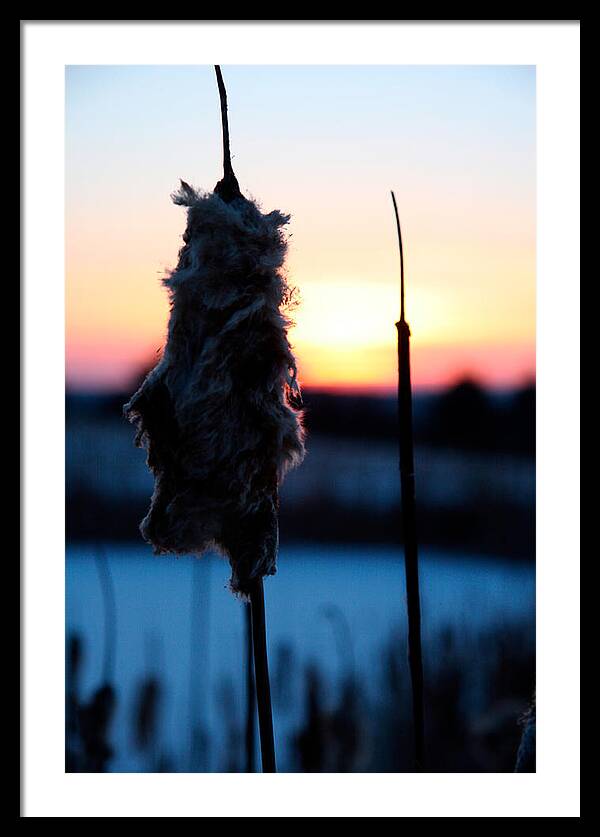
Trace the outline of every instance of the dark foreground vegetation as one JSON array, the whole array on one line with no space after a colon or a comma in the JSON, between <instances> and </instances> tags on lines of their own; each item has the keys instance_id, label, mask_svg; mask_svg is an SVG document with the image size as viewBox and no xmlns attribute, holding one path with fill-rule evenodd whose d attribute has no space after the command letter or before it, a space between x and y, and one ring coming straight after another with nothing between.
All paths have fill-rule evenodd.
<instances>
[{"instance_id":1,"label":"dark foreground vegetation","mask_svg":"<svg viewBox=\"0 0 600 837\"><path fill-rule=\"evenodd\" d=\"M289 755L280 758L281 769L293 772L406 772L412 771L410 688L405 652L405 638L398 632L380 649L375 682L362 681L340 643L340 675L336 682L328 681L316 665L300 670L294 649L288 645L272 649L274 720L296 711L294 700L301 701L298 723L287 740L278 739L278 747ZM534 688L534 631L529 621L463 639L447 629L435 639L435 653L429 653L426 673L427 767L428 772L513 772L521 734L520 722L528 708ZM161 709L169 695L169 684L156 675L140 675L139 686L128 710L127 747L136 752L147 772L200 772L208 750L219 772L243 772L246 768L244 703L236 697L232 682L223 681L212 688L221 710L219 731L200 726L192 731L193 747L184 753L176 752L166 739L161 721ZM85 638L72 634L68 639L66 771L74 772L109 772L115 756L113 713L117 702L122 699L118 683L102 682L94 693L82 694L79 682L86 651ZM301 684L297 695L293 694L292 681Z\"/></svg>"}]
</instances>

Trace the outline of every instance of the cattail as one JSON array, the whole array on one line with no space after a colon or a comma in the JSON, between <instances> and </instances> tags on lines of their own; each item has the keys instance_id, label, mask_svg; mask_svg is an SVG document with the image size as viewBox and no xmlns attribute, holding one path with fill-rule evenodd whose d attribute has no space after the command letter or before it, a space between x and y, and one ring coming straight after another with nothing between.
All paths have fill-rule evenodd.
<instances>
[{"instance_id":1,"label":"cattail","mask_svg":"<svg viewBox=\"0 0 600 837\"><path fill-rule=\"evenodd\" d=\"M399 463L401 482L401 497L407 602L409 667L411 672L415 769L418 773L424 769L424 695L419 578L418 543L417 535L413 428L412 419L412 394L410 360L410 329L405 317L405 289L403 247L400 222L395 195L391 192L397 228L400 259L400 320L396 323L398 358L398 415Z\"/></svg>"},{"instance_id":2,"label":"cattail","mask_svg":"<svg viewBox=\"0 0 600 837\"><path fill-rule=\"evenodd\" d=\"M294 296L282 272L286 249L284 229L290 217L277 210L264 215L256 203L242 196L231 165L226 95L221 73L217 66L223 130L224 176L211 194L201 193L183 181L172 197L174 203L187 208L187 223L177 267L163 279L171 304L167 341L162 357L124 409L127 416L138 425L137 444L146 446L155 484L150 508L140 529L156 553L202 554L214 548L230 560L232 591L251 601L254 631L256 679L267 674L264 623L262 577L275 573L278 544L278 488L287 470L303 460L304 445L296 364L286 333L290 323L285 313ZM264 660L255 645L265 645Z\"/></svg>"},{"instance_id":3,"label":"cattail","mask_svg":"<svg viewBox=\"0 0 600 837\"><path fill-rule=\"evenodd\" d=\"M247 597L253 580L275 572L277 545L277 489L287 470L301 461L304 451L295 362L287 337L288 322L283 311L293 295L281 271L286 250L283 228L290 218L278 211L263 214L255 203L243 197L227 173L212 194L202 194L184 182L171 198L189 211L177 268L162 280L169 293L171 308L167 341L161 359L125 407L126 415L138 425L137 443L148 447L148 465L154 473L155 486L150 509L140 528L157 553L202 554L214 548L229 558L232 570L231 589Z\"/></svg>"}]
</instances>

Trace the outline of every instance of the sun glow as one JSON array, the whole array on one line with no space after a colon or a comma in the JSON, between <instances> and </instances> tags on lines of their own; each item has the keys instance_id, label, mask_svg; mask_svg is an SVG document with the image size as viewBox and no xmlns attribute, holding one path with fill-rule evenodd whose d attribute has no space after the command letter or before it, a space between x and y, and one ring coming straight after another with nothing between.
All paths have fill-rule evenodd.
<instances>
[{"instance_id":1,"label":"sun glow","mask_svg":"<svg viewBox=\"0 0 600 837\"><path fill-rule=\"evenodd\" d=\"M230 68L230 107L235 116L236 174L249 192L256 190L266 211L276 206L293 211L287 267L290 283L298 288L300 305L291 314L295 323L289 335L297 356L303 385L332 389L391 389L396 379L396 321L399 315L399 271L396 231L389 191L395 185L404 236L407 283L407 316L412 332L414 385L442 386L467 373L488 384L512 385L535 373L535 115L534 74L524 71L519 76L499 68L459 68L448 74L444 68L279 68L275 75L262 68ZM169 304L159 278L176 263L186 216L168 200L180 174L199 184L214 184L220 165L219 132L205 130L215 105L212 74L200 68L72 68L67 75L66 306L67 384L84 388L125 386L151 362L164 340ZM270 125L260 136L255 109L243 105L259 92L267 108L269 84L296 84L296 100L274 96L278 108L261 116L260 123ZM360 109L366 109L374 120L386 119L386 131L375 131ZM186 95L205 99L191 110L179 107ZM160 94L164 118L156 121L156 97ZM357 84L368 92L357 106Z\"/></svg>"}]
</instances>

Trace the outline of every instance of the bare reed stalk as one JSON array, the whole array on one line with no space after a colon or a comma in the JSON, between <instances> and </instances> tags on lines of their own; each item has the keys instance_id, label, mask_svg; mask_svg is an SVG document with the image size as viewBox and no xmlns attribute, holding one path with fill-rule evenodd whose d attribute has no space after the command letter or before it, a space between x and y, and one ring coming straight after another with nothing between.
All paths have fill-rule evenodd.
<instances>
[{"instance_id":1,"label":"bare reed stalk","mask_svg":"<svg viewBox=\"0 0 600 837\"><path fill-rule=\"evenodd\" d=\"M398 335L398 414L399 460L401 483L403 532L405 563L408 621L408 648L412 690L414 737L415 770L419 772L424 770L424 710L420 596L419 589L418 546L416 523L416 507L411 377L410 372L410 329L405 317L405 291L403 249L400 222L395 196L392 190L392 197L399 241L401 280L401 308L400 319L396 324Z\"/></svg>"}]
</instances>

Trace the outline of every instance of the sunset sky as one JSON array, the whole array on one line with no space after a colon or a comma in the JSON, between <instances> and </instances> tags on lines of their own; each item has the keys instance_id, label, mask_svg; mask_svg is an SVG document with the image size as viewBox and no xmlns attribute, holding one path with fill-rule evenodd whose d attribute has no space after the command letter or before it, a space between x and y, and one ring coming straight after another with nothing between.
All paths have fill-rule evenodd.
<instances>
[{"instance_id":1,"label":"sunset sky","mask_svg":"<svg viewBox=\"0 0 600 837\"><path fill-rule=\"evenodd\" d=\"M394 386L396 373L395 324L399 311L398 251L390 188L396 191L403 229L407 286L407 313L413 335L413 379L418 387L441 386L470 374L491 386L512 386L532 378L535 370L535 69L530 67L223 66L229 101L233 164L243 192L257 199L266 211L277 208L292 214L287 272L301 299L290 338L298 356L301 383L327 389L384 391ZM221 176L221 136L218 95L212 66L70 67L66 73L66 373L68 386L91 390L126 386L153 359L164 338L169 306L159 278L176 263L186 212L169 201L180 177L210 191Z\"/></svg>"}]
</instances>

